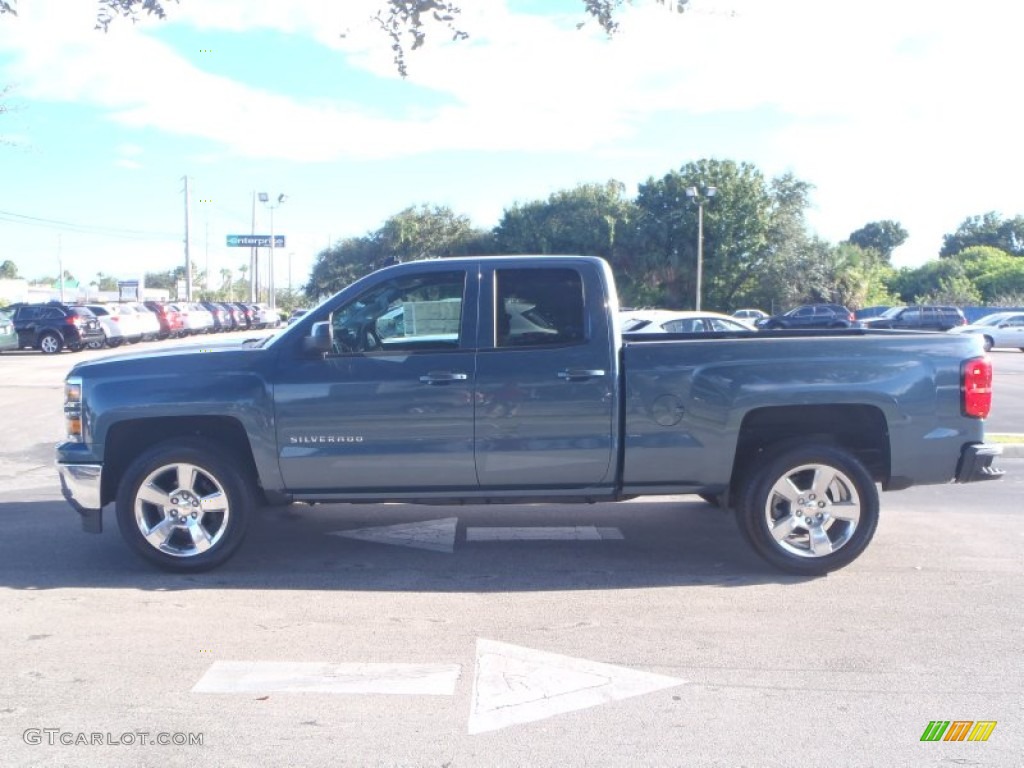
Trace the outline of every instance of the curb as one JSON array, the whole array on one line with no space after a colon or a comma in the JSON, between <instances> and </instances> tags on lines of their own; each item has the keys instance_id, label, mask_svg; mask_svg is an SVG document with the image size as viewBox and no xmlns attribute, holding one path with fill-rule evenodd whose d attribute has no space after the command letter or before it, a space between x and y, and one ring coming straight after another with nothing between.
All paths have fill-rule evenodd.
<instances>
[{"instance_id":1,"label":"curb","mask_svg":"<svg viewBox=\"0 0 1024 768\"><path fill-rule=\"evenodd\" d=\"M1002 447L1002 451L1001 458L1024 458L1024 435L1018 434L1005 434L991 433L985 436L991 439L991 443Z\"/></svg>"}]
</instances>

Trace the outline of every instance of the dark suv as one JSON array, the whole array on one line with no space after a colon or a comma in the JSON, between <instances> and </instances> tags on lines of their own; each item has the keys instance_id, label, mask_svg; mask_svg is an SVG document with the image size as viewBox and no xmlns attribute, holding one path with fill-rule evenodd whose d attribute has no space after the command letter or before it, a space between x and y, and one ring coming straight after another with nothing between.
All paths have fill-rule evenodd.
<instances>
[{"instance_id":1,"label":"dark suv","mask_svg":"<svg viewBox=\"0 0 1024 768\"><path fill-rule=\"evenodd\" d=\"M863 320L862 324L866 327L876 329L900 329L946 331L967 323L965 316L959 308L951 306L940 306L922 305L920 306L899 306L890 308L877 317Z\"/></svg>"},{"instance_id":2,"label":"dark suv","mask_svg":"<svg viewBox=\"0 0 1024 768\"><path fill-rule=\"evenodd\" d=\"M63 304L57 301L44 304L18 304L10 306L20 348L29 347L39 350L45 354L56 354L66 347L72 351L77 351L93 341L103 345L105 336L95 315L87 308Z\"/></svg>"},{"instance_id":3,"label":"dark suv","mask_svg":"<svg viewBox=\"0 0 1024 768\"><path fill-rule=\"evenodd\" d=\"M840 305L832 304L813 304L799 306L783 314L771 316L757 322L758 327L766 330L810 328L843 328L856 327L858 324L850 310Z\"/></svg>"}]
</instances>

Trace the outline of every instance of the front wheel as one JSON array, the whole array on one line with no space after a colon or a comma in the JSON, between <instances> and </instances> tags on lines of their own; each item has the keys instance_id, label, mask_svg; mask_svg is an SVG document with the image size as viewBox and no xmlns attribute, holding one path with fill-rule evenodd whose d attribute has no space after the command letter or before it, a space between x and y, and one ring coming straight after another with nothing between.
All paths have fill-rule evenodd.
<instances>
[{"instance_id":1,"label":"front wheel","mask_svg":"<svg viewBox=\"0 0 1024 768\"><path fill-rule=\"evenodd\" d=\"M740 529L759 555L779 569L802 575L821 575L848 565L864 551L873 536L879 517L878 493L873 479L860 461L845 450L826 445L814 444L788 450L775 458L769 458L753 471L741 488L736 507Z\"/></svg>"},{"instance_id":2,"label":"front wheel","mask_svg":"<svg viewBox=\"0 0 1024 768\"><path fill-rule=\"evenodd\" d=\"M244 538L250 512L256 505L250 476L215 443L189 438L171 440L157 445L144 453L129 466L121 480L116 501L116 514L122 537L143 558L166 570L182 572L196 572L220 566L231 557Z\"/></svg>"}]
</instances>

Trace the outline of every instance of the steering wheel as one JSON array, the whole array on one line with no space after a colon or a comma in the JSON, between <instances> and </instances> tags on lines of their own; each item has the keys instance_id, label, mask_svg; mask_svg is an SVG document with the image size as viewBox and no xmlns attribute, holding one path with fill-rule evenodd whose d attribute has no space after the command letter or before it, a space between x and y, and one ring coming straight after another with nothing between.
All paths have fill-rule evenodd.
<instances>
[{"instance_id":1,"label":"steering wheel","mask_svg":"<svg viewBox=\"0 0 1024 768\"><path fill-rule=\"evenodd\" d=\"M377 351L383 348L382 340L371 321L360 328L359 336L358 349L365 351Z\"/></svg>"},{"instance_id":2,"label":"steering wheel","mask_svg":"<svg viewBox=\"0 0 1024 768\"><path fill-rule=\"evenodd\" d=\"M332 347L332 353L336 355L349 354L356 352L358 348L355 334L349 329L340 329L333 334Z\"/></svg>"}]
</instances>

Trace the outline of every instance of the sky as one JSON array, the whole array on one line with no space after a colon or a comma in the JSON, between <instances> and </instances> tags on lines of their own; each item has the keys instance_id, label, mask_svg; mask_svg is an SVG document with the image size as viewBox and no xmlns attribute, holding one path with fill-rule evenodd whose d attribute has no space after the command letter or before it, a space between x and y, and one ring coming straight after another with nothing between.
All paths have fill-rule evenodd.
<instances>
[{"instance_id":1,"label":"sky","mask_svg":"<svg viewBox=\"0 0 1024 768\"><path fill-rule=\"evenodd\" d=\"M0 120L0 261L13 260L24 277L56 276L59 264L87 283L100 272L126 279L184 264L185 181L188 177L191 257L214 276L248 263L249 249L226 247L226 236L252 232L254 192L288 196L273 213L257 201L255 232L285 234L286 246L275 251L275 284L301 286L318 252L340 238L366 234L411 204L447 205L483 229L495 226L506 208L585 183L618 179L634 195L638 185L704 157L753 163L768 177L788 172L813 185L808 228L835 243L870 221L895 218L911 235L894 256L896 266L916 266L936 257L943 238L968 217L992 211L1007 217L1023 214L1024 153L1020 152L1019 40L1024 5L1006 0L859 0L692 0L680 15L651 0L637 0L620 13L620 32L611 40L583 14L583 0L462 0L459 24L471 37L455 43L439 28L408 58L409 76L402 80L392 63L388 40L368 21L382 0L183 0L168 3L168 20L115 21L106 33L94 31L96 4L63 0L18 0L18 17L0 16L0 87L10 86Z\"/></svg>"}]
</instances>

